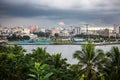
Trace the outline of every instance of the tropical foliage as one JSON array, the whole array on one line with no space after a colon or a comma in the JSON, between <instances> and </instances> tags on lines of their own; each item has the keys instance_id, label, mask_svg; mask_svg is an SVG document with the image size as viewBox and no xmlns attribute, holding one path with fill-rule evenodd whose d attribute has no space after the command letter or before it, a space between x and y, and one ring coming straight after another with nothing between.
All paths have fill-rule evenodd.
<instances>
[{"instance_id":1,"label":"tropical foliage","mask_svg":"<svg viewBox=\"0 0 120 80\"><path fill-rule=\"evenodd\" d=\"M78 63L81 67L82 65L82 68L80 72L82 73L80 74L85 74L87 80L94 80L92 79L96 80L94 79L98 80L99 76L98 78L99 72L100 70L98 69L104 67L104 64L106 61L104 57L105 57L105 55L103 51L99 49L100 50L96 50L93 44L89 43L90 44L84 45L82 46L82 50L80 50L76 51L73 55L73 57L78 59L80 61Z\"/></svg>"},{"instance_id":2,"label":"tropical foliage","mask_svg":"<svg viewBox=\"0 0 120 80\"><path fill-rule=\"evenodd\" d=\"M115 47L111 48L111 50L107 52L102 51L104 50L96 49L95 46L91 43L87 43L89 44L83 45L81 50L78 50L73 53L73 58L77 59L79 63L75 64L68 64L66 58L62 58L62 54L61 53L57 53L50 55L47 51L46 53L46 48L42 48L38 47L37 49L33 49L31 53L27 53L27 51L22 47L17 45L11 46L1 46L0 49L0 80L119 80L120 78L120 51L118 47Z\"/></svg>"},{"instance_id":3,"label":"tropical foliage","mask_svg":"<svg viewBox=\"0 0 120 80\"><path fill-rule=\"evenodd\" d=\"M109 61L109 65L106 65L105 71L106 69L106 75L108 80L119 80L120 78L120 74L119 76L120 72L120 51L118 47L112 47L112 49L108 52L106 53L108 54L106 54Z\"/></svg>"},{"instance_id":4,"label":"tropical foliage","mask_svg":"<svg viewBox=\"0 0 120 80\"><path fill-rule=\"evenodd\" d=\"M31 69L29 70L35 74L29 74L30 77L32 77L26 80L49 80L49 78L53 73L52 72L50 73L43 74L45 73L45 69L47 65L46 64L40 65L40 63L35 63L34 69Z\"/></svg>"}]
</instances>

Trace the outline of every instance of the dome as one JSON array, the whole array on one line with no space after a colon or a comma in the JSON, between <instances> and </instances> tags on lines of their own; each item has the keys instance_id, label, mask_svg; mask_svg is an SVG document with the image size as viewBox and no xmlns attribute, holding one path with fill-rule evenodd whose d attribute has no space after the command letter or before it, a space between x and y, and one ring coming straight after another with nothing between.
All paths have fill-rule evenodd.
<instances>
[{"instance_id":1,"label":"dome","mask_svg":"<svg viewBox=\"0 0 120 80\"><path fill-rule=\"evenodd\" d=\"M27 28L31 30L29 31L33 31L38 29L38 26L36 25L31 25Z\"/></svg>"}]
</instances>

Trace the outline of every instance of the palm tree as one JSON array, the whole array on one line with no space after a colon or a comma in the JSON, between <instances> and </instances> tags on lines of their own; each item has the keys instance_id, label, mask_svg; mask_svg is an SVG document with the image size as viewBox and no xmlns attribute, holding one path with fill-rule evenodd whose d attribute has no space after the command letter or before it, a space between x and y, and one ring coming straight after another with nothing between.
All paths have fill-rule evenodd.
<instances>
[{"instance_id":1,"label":"palm tree","mask_svg":"<svg viewBox=\"0 0 120 80\"><path fill-rule=\"evenodd\" d=\"M67 59L66 58L62 58L61 54L53 54L51 58L51 61L55 68L58 69L56 68L66 67L67 65L67 61L66 63Z\"/></svg>"},{"instance_id":2,"label":"palm tree","mask_svg":"<svg viewBox=\"0 0 120 80\"><path fill-rule=\"evenodd\" d=\"M42 65L43 64L47 64L49 62L50 58L51 58L49 53L46 52L46 48L43 49L43 48L38 47L37 49L33 49L33 50L32 54L28 54L32 57L33 61L37 62L40 61Z\"/></svg>"},{"instance_id":3,"label":"palm tree","mask_svg":"<svg viewBox=\"0 0 120 80\"><path fill-rule=\"evenodd\" d=\"M100 72L100 68L104 67L104 64L102 64L106 61L105 60L104 56L105 57L103 50L97 49L95 49L95 47L92 43L88 43L88 44L82 46L82 50L78 50L73 54L73 58L75 58L79 60L78 64L82 66L81 74L85 74L87 80L92 80L93 78L97 78L98 73Z\"/></svg>"},{"instance_id":4,"label":"palm tree","mask_svg":"<svg viewBox=\"0 0 120 80\"><path fill-rule=\"evenodd\" d=\"M70 66L70 70L73 75L73 77L74 79L72 80L79 80L80 75L81 77L80 71L81 73L82 66L78 64L73 64Z\"/></svg>"},{"instance_id":5,"label":"palm tree","mask_svg":"<svg viewBox=\"0 0 120 80\"><path fill-rule=\"evenodd\" d=\"M53 73L54 73L52 77L51 76L51 80L71 80L71 74L69 72L68 68L69 64L67 64L67 59L66 58L62 58L62 55L58 53L56 54L51 55L51 62L50 66ZM73 80L73 79L72 78L72 80Z\"/></svg>"},{"instance_id":6,"label":"palm tree","mask_svg":"<svg viewBox=\"0 0 120 80\"><path fill-rule=\"evenodd\" d=\"M106 71L108 75L109 80L119 80L120 78L120 74L119 76L120 72L120 51L118 47L112 47L112 49L107 53L107 57L109 61L109 64L106 65Z\"/></svg>"},{"instance_id":7,"label":"palm tree","mask_svg":"<svg viewBox=\"0 0 120 80\"><path fill-rule=\"evenodd\" d=\"M16 46L17 48L16 50L14 46L7 46L5 50L7 51L0 53L0 76L1 74L0 80L25 80L27 76L28 71L29 73L30 61L29 63L30 59L31 58L27 58L26 55L23 55L21 50L25 51L24 50L24 49L18 46ZM19 51L16 51L17 50Z\"/></svg>"},{"instance_id":8,"label":"palm tree","mask_svg":"<svg viewBox=\"0 0 120 80\"><path fill-rule=\"evenodd\" d=\"M25 49L24 50L22 46L15 45L13 46L8 46L4 47L7 48L3 51L7 53L12 53L16 55L17 54L22 54L27 51Z\"/></svg>"}]
</instances>

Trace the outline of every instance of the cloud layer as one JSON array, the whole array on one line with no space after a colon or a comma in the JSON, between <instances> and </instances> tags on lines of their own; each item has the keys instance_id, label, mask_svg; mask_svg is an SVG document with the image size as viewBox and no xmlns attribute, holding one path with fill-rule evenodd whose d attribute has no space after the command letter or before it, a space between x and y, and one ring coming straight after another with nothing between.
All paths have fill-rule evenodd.
<instances>
[{"instance_id":1,"label":"cloud layer","mask_svg":"<svg viewBox=\"0 0 120 80\"><path fill-rule=\"evenodd\" d=\"M61 21L63 21L67 23L67 24L71 24L71 21L73 24L77 24L83 22L97 24L119 24L120 22L120 1L118 0L82 0L1 0L0 3L0 21L2 25L7 24L11 22L12 25L14 21L12 23L11 21L9 22L10 19L22 19L17 21L24 25L25 23L19 21L23 20L27 22L27 24L31 24L31 22L34 22L36 24L41 24L35 20L46 21L46 24L44 21L45 27L47 23L48 24L54 24L54 22ZM53 23L50 23L51 22ZM76 23L77 22L79 23ZM16 24L17 26L17 23Z\"/></svg>"},{"instance_id":2,"label":"cloud layer","mask_svg":"<svg viewBox=\"0 0 120 80\"><path fill-rule=\"evenodd\" d=\"M110 11L114 10L112 11L116 10L120 10L119 8L120 2L119 0L111 0L113 1L109 0L1 0L4 2L8 4L15 5L24 5L28 6L27 5L31 6L35 8L42 8L40 7L45 8L59 9L68 10L87 10L85 11L90 10L112 10Z\"/></svg>"}]
</instances>

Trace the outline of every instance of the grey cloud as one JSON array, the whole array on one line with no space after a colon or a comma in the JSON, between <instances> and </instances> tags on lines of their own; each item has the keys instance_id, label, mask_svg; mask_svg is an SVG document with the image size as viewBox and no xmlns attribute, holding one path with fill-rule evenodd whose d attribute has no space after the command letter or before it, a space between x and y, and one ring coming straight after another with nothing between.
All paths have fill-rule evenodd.
<instances>
[{"instance_id":1,"label":"grey cloud","mask_svg":"<svg viewBox=\"0 0 120 80\"><path fill-rule=\"evenodd\" d=\"M79 17L84 18L86 16L87 17L91 17L89 15L91 14L89 13L79 11L69 10L65 10L51 9L36 8L32 7L34 6L26 5L11 5L7 4L9 5L1 4L0 11L1 9L1 16L5 15L15 17L31 17L40 16L44 16L52 18L52 17L55 18L77 18L75 19L79 18L77 19L81 18Z\"/></svg>"},{"instance_id":2,"label":"grey cloud","mask_svg":"<svg viewBox=\"0 0 120 80\"><path fill-rule=\"evenodd\" d=\"M18 17L25 18L31 18L38 17L40 19L52 20L53 21L58 20L56 21L62 20L67 22L68 23L72 22L75 23L75 21L80 22L80 21L94 23L108 24L112 24L114 23L119 24L120 22L120 17L117 16L120 16L120 10L119 6L120 4L119 0L109 1L111 0L106 0L105 2L102 0L99 2L98 2L95 0L90 0L93 2L89 2L90 1L86 0L85 1L89 1L87 2L85 2L82 0L83 1L81 4L79 0L77 0L70 0L70 4L67 4L65 1L58 3L59 4L51 2L56 0L53 0L49 3L50 0L45 0L46 2L46 3L42 0L28 0L30 1L24 0L19 0L21 1L13 0L1 0L0 3L0 18L14 18ZM64 2L64 5L60 5L63 3ZM88 5L86 8L85 6L88 4ZM73 1L73 5L72 2L72 1ZM67 6L64 6L65 5Z\"/></svg>"}]
</instances>

